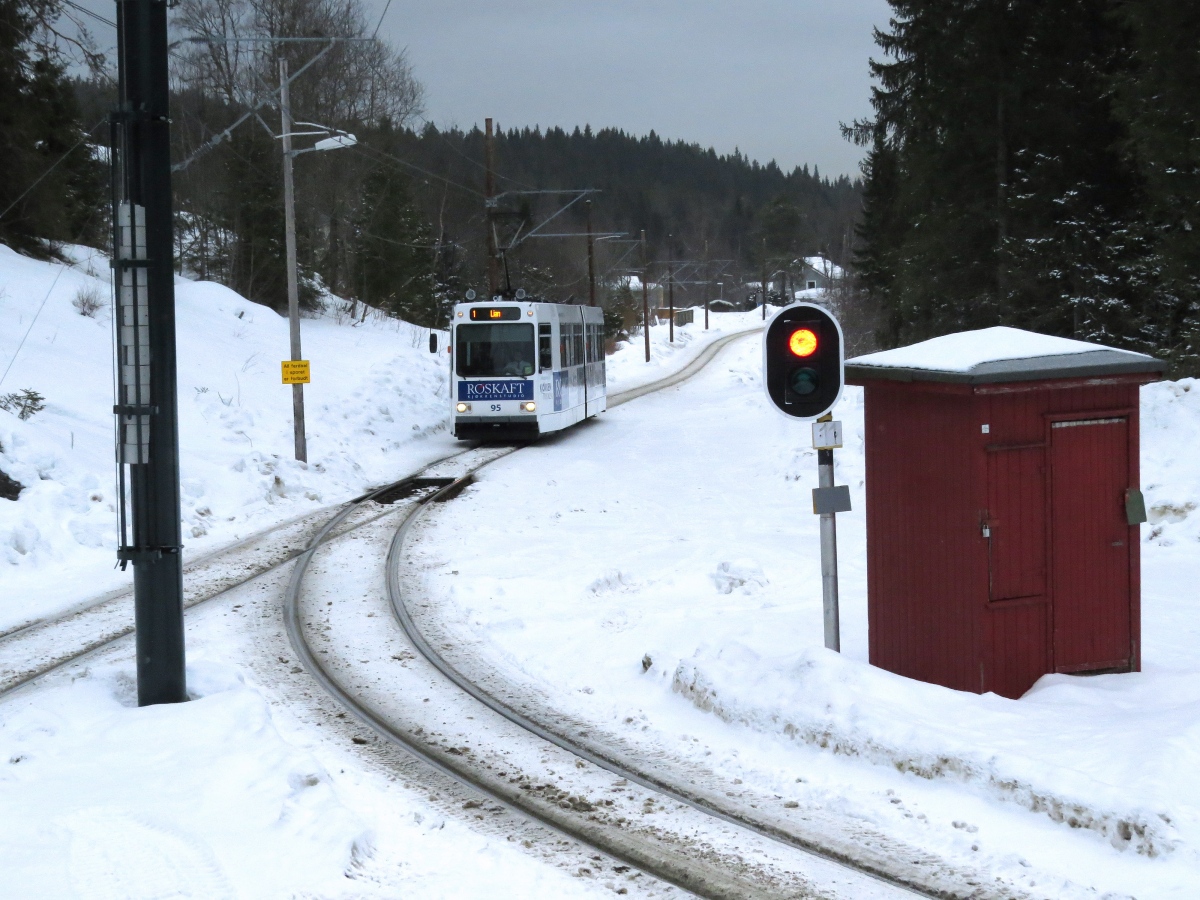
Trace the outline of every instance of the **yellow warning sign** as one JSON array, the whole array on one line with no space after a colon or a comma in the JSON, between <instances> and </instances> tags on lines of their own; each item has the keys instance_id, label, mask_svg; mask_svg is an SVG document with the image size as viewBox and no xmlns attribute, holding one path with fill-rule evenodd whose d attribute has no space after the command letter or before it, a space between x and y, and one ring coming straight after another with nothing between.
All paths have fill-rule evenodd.
<instances>
[{"instance_id":1,"label":"yellow warning sign","mask_svg":"<svg viewBox=\"0 0 1200 900\"><path fill-rule=\"evenodd\" d=\"M306 360L285 360L281 362L282 370L282 384L305 384L310 383L310 362Z\"/></svg>"}]
</instances>

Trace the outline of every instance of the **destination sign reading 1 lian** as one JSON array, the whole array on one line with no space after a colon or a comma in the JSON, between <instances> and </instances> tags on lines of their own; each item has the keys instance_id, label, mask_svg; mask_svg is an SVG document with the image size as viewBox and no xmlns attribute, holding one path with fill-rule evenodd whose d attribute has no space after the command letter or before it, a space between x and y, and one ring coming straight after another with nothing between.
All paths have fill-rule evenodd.
<instances>
[{"instance_id":1,"label":"destination sign reading 1 lian","mask_svg":"<svg viewBox=\"0 0 1200 900\"><path fill-rule=\"evenodd\" d=\"M486 308L471 308L469 317L473 320L488 321L518 320L522 317L520 307L512 307Z\"/></svg>"}]
</instances>

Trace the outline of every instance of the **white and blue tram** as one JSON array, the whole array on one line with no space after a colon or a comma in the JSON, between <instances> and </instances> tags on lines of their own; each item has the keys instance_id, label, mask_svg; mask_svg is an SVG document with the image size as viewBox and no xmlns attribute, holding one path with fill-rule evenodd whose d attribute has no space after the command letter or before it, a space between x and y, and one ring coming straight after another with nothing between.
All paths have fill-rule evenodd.
<instances>
[{"instance_id":1,"label":"white and blue tram","mask_svg":"<svg viewBox=\"0 0 1200 900\"><path fill-rule=\"evenodd\" d=\"M456 304L451 323L453 430L458 439L532 440L541 435L563 429L606 410L603 313L599 307L553 304L495 298L491 301Z\"/></svg>"}]
</instances>

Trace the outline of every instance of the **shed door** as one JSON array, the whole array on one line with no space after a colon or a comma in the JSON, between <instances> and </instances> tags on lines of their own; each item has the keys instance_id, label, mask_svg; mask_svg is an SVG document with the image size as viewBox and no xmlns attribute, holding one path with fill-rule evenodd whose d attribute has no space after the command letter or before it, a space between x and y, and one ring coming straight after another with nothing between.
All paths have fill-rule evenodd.
<instances>
[{"instance_id":1,"label":"shed door","mask_svg":"<svg viewBox=\"0 0 1200 900\"><path fill-rule=\"evenodd\" d=\"M988 597L986 636L990 634L990 658L986 665L981 690L990 690L1007 697L1020 697L1041 675L1053 670L1049 610L1047 599L1047 525L1045 447L1040 444L1019 446L988 446Z\"/></svg>"},{"instance_id":2,"label":"shed door","mask_svg":"<svg viewBox=\"0 0 1200 900\"><path fill-rule=\"evenodd\" d=\"M1051 515L1055 670L1065 672L1128 667L1131 658L1129 528L1124 515L1124 494L1128 484L1128 420L1124 417L1051 422Z\"/></svg>"}]
</instances>

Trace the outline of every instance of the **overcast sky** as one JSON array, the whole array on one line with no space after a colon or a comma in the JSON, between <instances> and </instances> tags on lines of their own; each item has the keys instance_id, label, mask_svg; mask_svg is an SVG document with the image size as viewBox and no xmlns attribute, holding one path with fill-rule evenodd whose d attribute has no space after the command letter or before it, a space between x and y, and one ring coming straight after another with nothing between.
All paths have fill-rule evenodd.
<instances>
[{"instance_id":1,"label":"overcast sky","mask_svg":"<svg viewBox=\"0 0 1200 900\"><path fill-rule=\"evenodd\" d=\"M468 128L490 116L504 126L618 127L639 136L654 130L665 138L687 140L730 154L735 148L764 163L773 159L786 170L801 164L816 165L824 176L857 175L862 150L841 139L838 124L870 114L868 60L875 51L871 28L887 26L888 0L640 0L391 0L363 0L373 23L383 14L380 36L407 50L417 78L426 88L426 116L437 125ZM81 0L83 6L115 19L113 0ZM101 47L116 43L113 30L91 21Z\"/></svg>"},{"instance_id":2,"label":"overcast sky","mask_svg":"<svg viewBox=\"0 0 1200 900\"><path fill-rule=\"evenodd\" d=\"M805 163L819 166L822 175L857 174L862 151L842 139L837 125L870 114L868 61L875 50L871 28L888 24L887 0L742 0L738 3L697 0L610 0L588 3L559 0L391 0L379 34L407 49L417 77L425 85L427 116L436 124L469 127L490 116L506 128L539 125L618 127L638 135L654 130L663 137L701 143L725 154L735 149L763 162L774 159L786 170ZM380 15L387 0L365 0Z\"/></svg>"}]
</instances>

